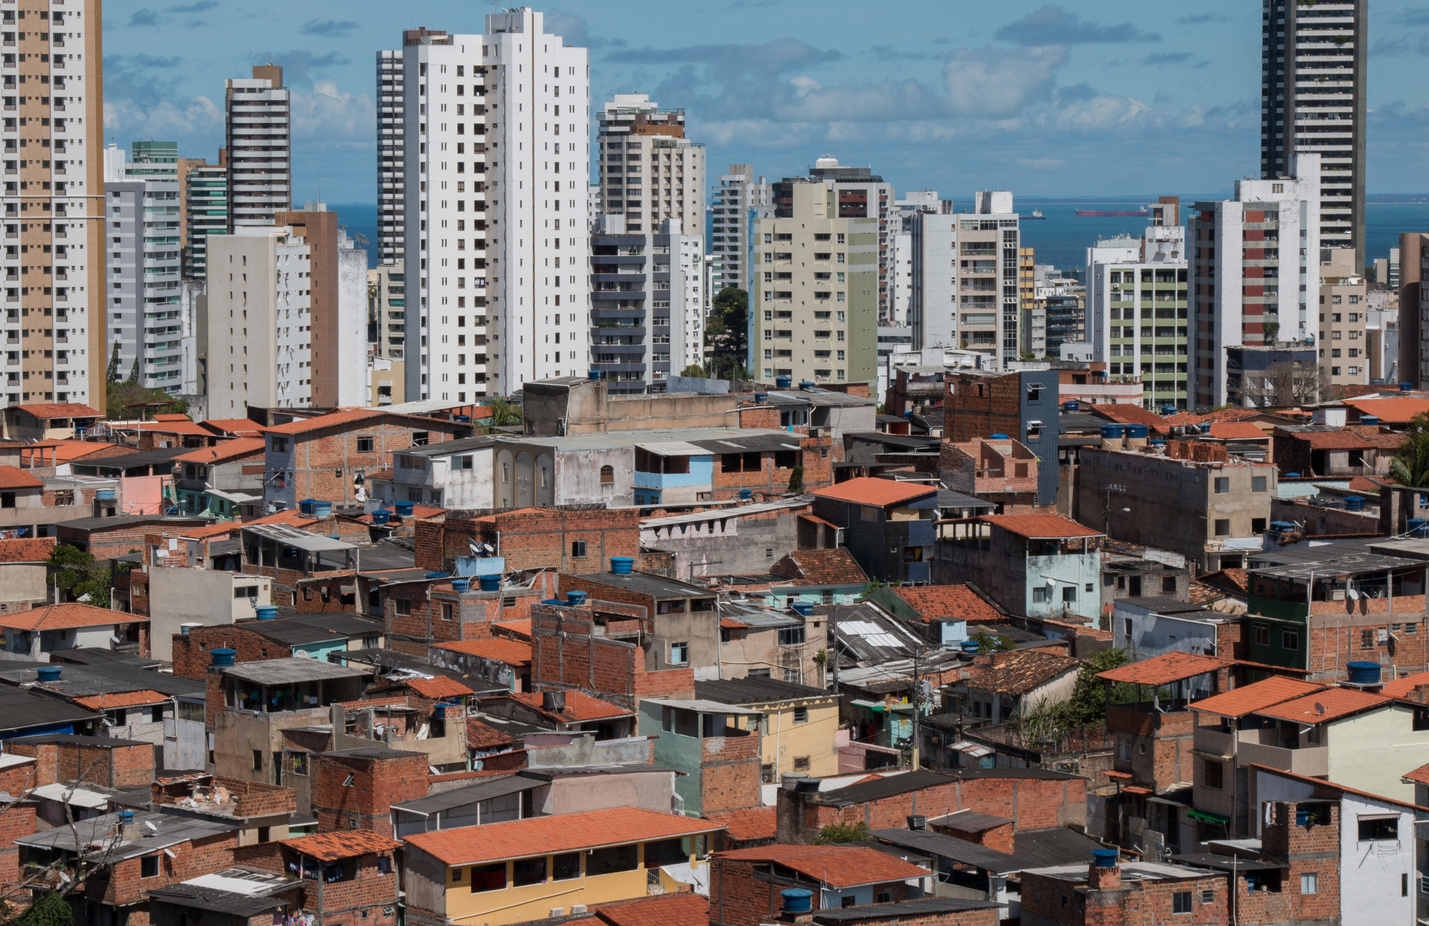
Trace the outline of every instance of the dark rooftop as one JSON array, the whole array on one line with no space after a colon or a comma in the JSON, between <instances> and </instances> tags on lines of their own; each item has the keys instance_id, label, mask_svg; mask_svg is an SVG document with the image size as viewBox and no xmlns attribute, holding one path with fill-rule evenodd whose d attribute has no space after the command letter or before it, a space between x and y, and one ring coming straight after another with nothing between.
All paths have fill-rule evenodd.
<instances>
[{"instance_id":1,"label":"dark rooftop","mask_svg":"<svg viewBox=\"0 0 1429 926\"><path fill-rule=\"evenodd\" d=\"M1020 869L1013 856L986 847L970 841L926 830L914 830L889 828L872 830L868 833L874 839L934 858L945 858L994 873L1007 873Z\"/></svg>"},{"instance_id":2,"label":"dark rooftop","mask_svg":"<svg viewBox=\"0 0 1429 926\"><path fill-rule=\"evenodd\" d=\"M902 917L922 917L934 914L953 913L972 910L998 909L1000 905L996 901L943 897L924 897L916 900L821 910L813 913L813 922L820 924L827 923L862 922L887 919L898 923Z\"/></svg>"},{"instance_id":3,"label":"dark rooftop","mask_svg":"<svg viewBox=\"0 0 1429 926\"><path fill-rule=\"evenodd\" d=\"M7 717L8 721L0 721L0 732L22 731L34 727L51 727L58 724L69 724L101 719L102 715L77 706L59 698L36 693L26 689L0 685L0 715ZM52 736L67 736L67 734L52 734ZM95 738L85 737L86 741ZM117 743L121 741L107 741Z\"/></svg>"},{"instance_id":4,"label":"dark rooftop","mask_svg":"<svg viewBox=\"0 0 1429 926\"><path fill-rule=\"evenodd\" d=\"M745 705L812 698L835 697L825 690L771 678L746 677L738 679L722 679L695 682L695 698L730 704Z\"/></svg>"},{"instance_id":5,"label":"dark rooftop","mask_svg":"<svg viewBox=\"0 0 1429 926\"><path fill-rule=\"evenodd\" d=\"M57 680L44 683L43 687L68 698L146 690L155 691L168 696L203 696L206 690L204 681L150 670L128 663L113 661L97 661L89 664L65 665L61 667L61 677ZM11 669L8 663L0 662L0 680L17 685L37 682L37 668Z\"/></svg>"},{"instance_id":6,"label":"dark rooftop","mask_svg":"<svg viewBox=\"0 0 1429 926\"><path fill-rule=\"evenodd\" d=\"M658 599L681 598L687 599L698 598L714 598L716 593L703 587L653 574L637 572L628 574L603 573L581 574L582 580L631 591ZM599 594L592 594L591 598L598 599Z\"/></svg>"},{"instance_id":7,"label":"dark rooftop","mask_svg":"<svg viewBox=\"0 0 1429 926\"><path fill-rule=\"evenodd\" d=\"M490 799L523 792L544 786L546 782L516 774L483 779L471 784L392 805L394 810L423 815L430 815Z\"/></svg>"},{"instance_id":8,"label":"dark rooftop","mask_svg":"<svg viewBox=\"0 0 1429 926\"><path fill-rule=\"evenodd\" d=\"M1079 776L1051 770L1027 768L1021 769L1006 768L978 769L967 768L936 771L928 770L916 770L886 776L875 780L861 782L838 789L820 793L813 798L817 802L831 804L854 804L878 800L960 780L1001 778L1010 779L1078 780Z\"/></svg>"}]
</instances>

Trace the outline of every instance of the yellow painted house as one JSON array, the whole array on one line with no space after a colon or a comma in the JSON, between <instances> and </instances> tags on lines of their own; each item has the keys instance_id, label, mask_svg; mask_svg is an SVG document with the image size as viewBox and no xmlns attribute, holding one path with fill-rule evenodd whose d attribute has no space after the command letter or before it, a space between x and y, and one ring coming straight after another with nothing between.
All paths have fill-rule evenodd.
<instances>
[{"instance_id":1,"label":"yellow painted house","mask_svg":"<svg viewBox=\"0 0 1429 926\"><path fill-rule=\"evenodd\" d=\"M703 867L709 836L724 828L710 821L630 807L625 807L434 831L406 837L404 884L407 896L409 922L498 926L578 912L576 908L679 890L680 882L669 868L677 866Z\"/></svg>"},{"instance_id":2,"label":"yellow painted house","mask_svg":"<svg viewBox=\"0 0 1429 926\"><path fill-rule=\"evenodd\" d=\"M697 697L761 712L761 778L767 782L778 782L784 774L803 773L813 777L826 777L838 774L837 734L839 727L839 698L825 690L767 677L746 678L697 681L695 687Z\"/></svg>"}]
</instances>

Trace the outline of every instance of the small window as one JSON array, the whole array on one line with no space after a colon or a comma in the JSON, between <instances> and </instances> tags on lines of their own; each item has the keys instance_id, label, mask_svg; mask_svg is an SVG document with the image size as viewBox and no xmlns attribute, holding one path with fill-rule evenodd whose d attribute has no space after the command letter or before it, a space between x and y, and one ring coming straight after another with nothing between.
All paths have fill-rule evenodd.
<instances>
[{"instance_id":1,"label":"small window","mask_svg":"<svg viewBox=\"0 0 1429 926\"><path fill-rule=\"evenodd\" d=\"M1192 913L1192 893L1188 891L1183 892L1175 892L1172 896L1172 914Z\"/></svg>"},{"instance_id":2,"label":"small window","mask_svg":"<svg viewBox=\"0 0 1429 926\"><path fill-rule=\"evenodd\" d=\"M1299 634L1298 629L1288 629L1282 629L1281 649L1289 651L1298 651L1299 647Z\"/></svg>"},{"instance_id":3,"label":"small window","mask_svg":"<svg viewBox=\"0 0 1429 926\"><path fill-rule=\"evenodd\" d=\"M504 890L507 886L505 861L492 864L472 867L470 889L471 893L486 892L496 890Z\"/></svg>"},{"instance_id":4,"label":"small window","mask_svg":"<svg viewBox=\"0 0 1429 926\"><path fill-rule=\"evenodd\" d=\"M572 541L571 550L571 554L572 558L585 558L587 555L587 542L583 540Z\"/></svg>"},{"instance_id":5,"label":"small window","mask_svg":"<svg viewBox=\"0 0 1429 926\"><path fill-rule=\"evenodd\" d=\"M411 612L411 600L402 598L393 599L394 613L399 616L410 616Z\"/></svg>"},{"instance_id":6,"label":"small window","mask_svg":"<svg viewBox=\"0 0 1429 926\"><path fill-rule=\"evenodd\" d=\"M1215 890L1203 890L1201 893L1200 901L1202 905L1208 905L1214 903L1215 899Z\"/></svg>"},{"instance_id":7,"label":"small window","mask_svg":"<svg viewBox=\"0 0 1429 926\"><path fill-rule=\"evenodd\" d=\"M454 610L452 602L443 602L441 612L443 621L452 621L454 616Z\"/></svg>"},{"instance_id":8,"label":"small window","mask_svg":"<svg viewBox=\"0 0 1429 926\"><path fill-rule=\"evenodd\" d=\"M1216 494L1227 494L1230 490L1229 481L1229 477L1217 477L1214 481L1214 490Z\"/></svg>"},{"instance_id":9,"label":"small window","mask_svg":"<svg viewBox=\"0 0 1429 926\"><path fill-rule=\"evenodd\" d=\"M670 662L674 665L687 665L689 661L688 642L672 642L670 645Z\"/></svg>"},{"instance_id":10,"label":"small window","mask_svg":"<svg viewBox=\"0 0 1429 926\"><path fill-rule=\"evenodd\" d=\"M1219 790L1223 788L1223 765L1218 761L1207 758L1204 762L1204 782L1206 787Z\"/></svg>"},{"instance_id":11,"label":"small window","mask_svg":"<svg viewBox=\"0 0 1429 926\"><path fill-rule=\"evenodd\" d=\"M1033 603L1047 603L1050 599L1048 589L1044 586L1037 586L1033 588Z\"/></svg>"},{"instance_id":12,"label":"small window","mask_svg":"<svg viewBox=\"0 0 1429 926\"><path fill-rule=\"evenodd\" d=\"M1252 491L1255 493L1262 493L1267 491L1267 477L1263 476L1252 476Z\"/></svg>"},{"instance_id":13,"label":"small window","mask_svg":"<svg viewBox=\"0 0 1429 926\"><path fill-rule=\"evenodd\" d=\"M1062 593L1062 598L1063 602L1068 603L1076 602L1077 598L1077 588L1074 586L1068 586L1063 588Z\"/></svg>"},{"instance_id":14,"label":"small window","mask_svg":"<svg viewBox=\"0 0 1429 926\"><path fill-rule=\"evenodd\" d=\"M800 757L795 757L793 764L795 771L808 771L810 767L810 759L807 755Z\"/></svg>"},{"instance_id":15,"label":"small window","mask_svg":"<svg viewBox=\"0 0 1429 926\"><path fill-rule=\"evenodd\" d=\"M1253 625L1253 637L1256 645L1265 646L1270 646L1270 635L1268 625L1261 623L1257 623Z\"/></svg>"},{"instance_id":16,"label":"small window","mask_svg":"<svg viewBox=\"0 0 1429 926\"><path fill-rule=\"evenodd\" d=\"M159 875L159 855L150 855L141 858L141 878L153 878Z\"/></svg>"},{"instance_id":17,"label":"small window","mask_svg":"<svg viewBox=\"0 0 1429 926\"><path fill-rule=\"evenodd\" d=\"M1267 519L1263 518L1253 518L1251 524L1251 530L1252 534L1261 534L1265 532L1267 528Z\"/></svg>"},{"instance_id":18,"label":"small window","mask_svg":"<svg viewBox=\"0 0 1429 926\"><path fill-rule=\"evenodd\" d=\"M1360 632L1360 649L1370 649L1375 647L1375 631L1372 629L1362 629Z\"/></svg>"},{"instance_id":19,"label":"small window","mask_svg":"<svg viewBox=\"0 0 1429 926\"><path fill-rule=\"evenodd\" d=\"M612 466L608 465L603 465L600 470L600 483L604 485L614 484L614 471Z\"/></svg>"},{"instance_id":20,"label":"small window","mask_svg":"<svg viewBox=\"0 0 1429 926\"><path fill-rule=\"evenodd\" d=\"M547 859L542 856L535 858L517 860L513 864L513 886L518 887L544 883L548 880Z\"/></svg>"},{"instance_id":21,"label":"small window","mask_svg":"<svg viewBox=\"0 0 1429 926\"><path fill-rule=\"evenodd\" d=\"M1394 841L1399 839L1398 827L1399 821L1398 815L1358 817L1358 835L1359 841Z\"/></svg>"},{"instance_id":22,"label":"small window","mask_svg":"<svg viewBox=\"0 0 1429 926\"><path fill-rule=\"evenodd\" d=\"M252 771L262 771L262 751L256 749L252 751Z\"/></svg>"},{"instance_id":23,"label":"small window","mask_svg":"<svg viewBox=\"0 0 1429 926\"><path fill-rule=\"evenodd\" d=\"M1162 580L1162 591L1166 594L1174 594L1177 590L1177 580L1175 576L1165 576Z\"/></svg>"},{"instance_id":24,"label":"small window","mask_svg":"<svg viewBox=\"0 0 1429 926\"><path fill-rule=\"evenodd\" d=\"M358 437L356 440L356 451L359 453L372 453L374 446L374 439L369 436L365 437Z\"/></svg>"},{"instance_id":25,"label":"small window","mask_svg":"<svg viewBox=\"0 0 1429 926\"><path fill-rule=\"evenodd\" d=\"M552 875L552 880L556 881L577 879L581 875L581 854L577 852L573 852L553 856Z\"/></svg>"},{"instance_id":26,"label":"small window","mask_svg":"<svg viewBox=\"0 0 1429 926\"><path fill-rule=\"evenodd\" d=\"M276 453L287 453L289 449L289 441L287 437L273 437L272 448Z\"/></svg>"},{"instance_id":27,"label":"small window","mask_svg":"<svg viewBox=\"0 0 1429 926\"><path fill-rule=\"evenodd\" d=\"M1230 533L1230 523L1229 519L1216 519L1214 523L1216 536L1228 536Z\"/></svg>"},{"instance_id":28,"label":"small window","mask_svg":"<svg viewBox=\"0 0 1429 926\"><path fill-rule=\"evenodd\" d=\"M1303 895L1312 895L1318 893L1318 872L1302 872L1300 879L1300 893Z\"/></svg>"},{"instance_id":29,"label":"small window","mask_svg":"<svg viewBox=\"0 0 1429 926\"><path fill-rule=\"evenodd\" d=\"M808 722L808 707L796 707L794 711L794 722L802 724Z\"/></svg>"}]
</instances>

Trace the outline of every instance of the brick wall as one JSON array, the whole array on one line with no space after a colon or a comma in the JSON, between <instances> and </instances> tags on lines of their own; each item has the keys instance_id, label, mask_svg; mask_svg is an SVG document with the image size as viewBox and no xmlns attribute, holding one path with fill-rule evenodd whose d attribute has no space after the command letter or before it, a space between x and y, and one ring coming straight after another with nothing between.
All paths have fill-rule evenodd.
<instances>
[{"instance_id":1,"label":"brick wall","mask_svg":"<svg viewBox=\"0 0 1429 926\"><path fill-rule=\"evenodd\" d=\"M1392 598L1362 598L1358 601L1312 601L1309 623L1308 681L1330 681L1344 679L1346 675L1345 663L1352 661L1369 661L1406 667L1424 668L1429 657L1429 626L1425 620L1424 596L1396 596Z\"/></svg>"},{"instance_id":2,"label":"brick wall","mask_svg":"<svg viewBox=\"0 0 1429 926\"><path fill-rule=\"evenodd\" d=\"M712 813L761 806L760 750L762 738L755 733L742 736L707 737L701 739L701 813Z\"/></svg>"},{"instance_id":3,"label":"brick wall","mask_svg":"<svg viewBox=\"0 0 1429 926\"><path fill-rule=\"evenodd\" d=\"M391 804L426 796L428 788L428 756L424 753L410 753L388 757L371 757L326 753L313 758L312 808L322 832L358 829L375 831L389 837L393 835L390 814ZM353 784L344 784L349 775Z\"/></svg>"},{"instance_id":4,"label":"brick wall","mask_svg":"<svg viewBox=\"0 0 1429 926\"><path fill-rule=\"evenodd\" d=\"M640 697L693 698L693 670L687 667L654 671L646 671L646 652L635 644L594 635L589 621L548 610L539 610L532 613L532 684L537 690L544 685L584 689L633 710Z\"/></svg>"},{"instance_id":5,"label":"brick wall","mask_svg":"<svg viewBox=\"0 0 1429 926\"><path fill-rule=\"evenodd\" d=\"M791 888L812 889L812 911L820 911L821 892L818 886L807 881L777 876L770 872L770 863L727 859L715 854L710 863L709 923L713 926L752 926L779 921L783 903L780 891ZM996 926L997 910L978 911L978 917L948 921L961 925ZM875 891L888 890L894 903L908 899L908 886L900 881L874 886ZM898 923L907 923L908 919L900 917Z\"/></svg>"},{"instance_id":6,"label":"brick wall","mask_svg":"<svg viewBox=\"0 0 1429 926\"><path fill-rule=\"evenodd\" d=\"M172 640L172 662L174 675L194 679L203 679L212 660L211 650L218 648L230 648L236 651L235 662L242 663L287 657L291 655L290 647L261 635L243 625L217 625L215 626L191 628L188 634L174 634Z\"/></svg>"},{"instance_id":7,"label":"brick wall","mask_svg":"<svg viewBox=\"0 0 1429 926\"><path fill-rule=\"evenodd\" d=\"M33 835L36 831L36 812L33 806L14 804L0 811L0 891L7 895L22 882L19 848L13 841L23 836ZM21 793L10 791L11 795Z\"/></svg>"},{"instance_id":8,"label":"brick wall","mask_svg":"<svg viewBox=\"0 0 1429 926\"><path fill-rule=\"evenodd\" d=\"M6 753L36 758L35 779L38 785L80 780L96 786L123 789L147 786L154 776L154 746L146 742L131 745L76 742L42 743L17 739L6 742Z\"/></svg>"},{"instance_id":9,"label":"brick wall","mask_svg":"<svg viewBox=\"0 0 1429 926\"><path fill-rule=\"evenodd\" d=\"M975 833L969 833L929 820L928 830L979 845L1008 854L1013 854L1015 839L1015 828L1012 822Z\"/></svg>"},{"instance_id":10,"label":"brick wall","mask_svg":"<svg viewBox=\"0 0 1429 926\"><path fill-rule=\"evenodd\" d=\"M1288 904L1288 910L1274 912L1288 914L1287 921L1332 921L1340 912L1340 875L1341 865L1340 805L1336 802L1317 801L1303 804L1295 802L1272 802L1271 807L1271 822L1262 827L1262 851L1265 858L1283 862L1291 869L1280 891ZM1300 893L1301 874L1315 873L1317 883L1317 893L1304 895ZM1297 824L1297 812L1303 807L1315 815L1327 814L1312 825Z\"/></svg>"},{"instance_id":11,"label":"brick wall","mask_svg":"<svg viewBox=\"0 0 1429 926\"><path fill-rule=\"evenodd\" d=\"M148 891L218 871L233 866L237 839L237 830L197 841L182 843L167 847L174 855L173 859L156 848L158 860L158 875L148 878L142 877L142 857L136 857L120 861L107 870L89 875L83 893L86 898L118 905L134 904L143 901ZM128 923L132 924L136 921L131 913Z\"/></svg>"},{"instance_id":12,"label":"brick wall","mask_svg":"<svg viewBox=\"0 0 1429 926\"><path fill-rule=\"evenodd\" d=\"M350 613L356 611L355 577L353 573L344 571L300 580L295 584L294 605L298 613ZM343 592L344 586L354 591Z\"/></svg>"},{"instance_id":13,"label":"brick wall","mask_svg":"<svg viewBox=\"0 0 1429 926\"><path fill-rule=\"evenodd\" d=\"M394 865L392 873L383 873L378 866L378 855L364 855L356 860L353 878L329 883L311 880L302 880L299 903L302 910L317 915L324 926L359 924L363 926L393 926L396 922L397 879ZM236 864L292 877L286 866L288 861L297 861L297 854L284 848L280 843L272 842L238 848ZM392 854L388 852L381 855L390 860ZM383 912L389 907L394 909L392 913Z\"/></svg>"},{"instance_id":14,"label":"brick wall","mask_svg":"<svg viewBox=\"0 0 1429 926\"><path fill-rule=\"evenodd\" d=\"M726 471L723 455L715 455L712 479L713 498L718 501L737 499L741 490L748 490L758 499L782 496L788 491L793 466L779 466L780 457L775 451L759 453L760 463L759 469L746 471L743 467L753 454L738 454L741 461L739 471ZM814 437L802 436L800 440L800 449L795 456L796 464L803 467L803 483L805 491L826 487L832 484L832 439L828 436Z\"/></svg>"},{"instance_id":15,"label":"brick wall","mask_svg":"<svg viewBox=\"0 0 1429 926\"><path fill-rule=\"evenodd\" d=\"M985 437L993 433L1020 434L1020 408L1019 377L1015 374L996 377L960 375L955 374L947 378L944 399L944 438L958 443Z\"/></svg>"},{"instance_id":16,"label":"brick wall","mask_svg":"<svg viewBox=\"0 0 1429 926\"><path fill-rule=\"evenodd\" d=\"M1107 726L1110 731L1131 736L1133 740L1131 760L1116 759L1116 769L1131 772L1135 785L1152 788L1159 795L1175 785L1194 781L1194 717L1190 711L1160 713L1110 705L1107 711Z\"/></svg>"},{"instance_id":17,"label":"brick wall","mask_svg":"<svg viewBox=\"0 0 1429 926\"><path fill-rule=\"evenodd\" d=\"M1025 917L1037 922L1052 922L1077 926L1161 926L1165 924L1209 924L1228 923L1228 877L1224 875L1168 881L1120 881L1118 876L1102 889L1079 890L1073 883L1033 872L1024 872L1022 887L1022 905ZM1173 894L1190 893L1191 913L1173 914ZM1209 902L1202 901L1209 891ZM1246 920L1242 915L1240 922L1257 922Z\"/></svg>"},{"instance_id":18,"label":"brick wall","mask_svg":"<svg viewBox=\"0 0 1429 926\"><path fill-rule=\"evenodd\" d=\"M427 570L450 571L455 557L468 555L468 541L491 543L505 559L507 571L547 568L566 573L601 572L611 556L637 557L639 553L639 518L636 509L573 508L531 509L500 513L474 513L482 516L465 519L448 518L444 523L421 522L415 530L416 565ZM572 545L578 541L585 542L585 556L573 556Z\"/></svg>"},{"instance_id":19,"label":"brick wall","mask_svg":"<svg viewBox=\"0 0 1429 926\"><path fill-rule=\"evenodd\" d=\"M469 426L434 420L417 423L394 420L368 419L326 429L292 436L291 472L296 499L313 498L335 501L350 500L353 496L352 475L357 472L370 473L391 467L391 452L411 447L413 431L426 431L431 444L451 439L455 431L469 431ZM370 438L372 450L364 452L358 450L359 438Z\"/></svg>"},{"instance_id":20,"label":"brick wall","mask_svg":"<svg viewBox=\"0 0 1429 926\"><path fill-rule=\"evenodd\" d=\"M820 828L829 824L864 822L870 829L906 826L906 817L913 814L934 817L965 809L1012 819L1015 829L1040 829L1085 822L1086 780L1081 778L1058 778L968 777L865 803L840 806L803 800L808 797L782 788L778 791L778 841L782 843L812 843Z\"/></svg>"}]
</instances>

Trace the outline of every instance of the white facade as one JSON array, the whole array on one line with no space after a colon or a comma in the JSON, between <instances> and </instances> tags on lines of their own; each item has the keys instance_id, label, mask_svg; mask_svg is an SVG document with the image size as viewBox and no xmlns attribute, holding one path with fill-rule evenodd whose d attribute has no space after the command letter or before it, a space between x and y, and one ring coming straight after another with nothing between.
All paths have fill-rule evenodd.
<instances>
[{"instance_id":1,"label":"white facade","mask_svg":"<svg viewBox=\"0 0 1429 926\"><path fill-rule=\"evenodd\" d=\"M913 272L913 238L911 230L896 233L891 236L890 259L890 312L886 320L889 325L896 327L906 326L912 300Z\"/></svg>"},{"instance_id":2,"label":"white facade","mask_svg":"<svg viewBox=\"0 0 1429 926\"><path fill-rule=\"evenodd\" d=\"M266 407L303 407L311 404L311 346L310 259L308 245L287 226L240 228L234 234L209 237L205 358L209 418L245 418L248 404Z\"/></svg>"},{"instance_id":3,"label":"white facade","mask_svg":"<svg viewBox=\"0 0 1429 926\"><path fill-rule=\"evenodd\" d=\"M277 213L292 209L290 91L282 86L282 68L274 65L254 66L252 79L228 79L226 94L226 137L228 165L229 228L272 225Z\"/></svg>"},{"instance_id":4,"label":"white facade","mask_svg":"<svg viewBox=\"0 0 1429 926\"><path fill-rule=\"evenodd\" d=\"M121 149L111 145L105 150L105 246L107 321L110 358L117 348L118 375L125 379L135 370L143 387L178 391L183 377L182 351L180 202L178 181L159 174L141 180L142 170L132 170Z\"/></svg>"},{"instance_id":5,"label":"white facade","mask_svg":"<svg viewBox=\"0 0 1429 926\"><path fill-rule=\"evenodd\" d=\"M703 350L708 298L703 235L681 235L678 242L680 272L683 283L683 313L684 319L682 337L683 361L674 372L679 374L686 366L703 364Z\"/></svg>"},{"instance_id":6,"label":"white facade","mask_svg":"<svg viewBox=\"0 0 1429 926\"><path fill-rule=\"evenodd\" d=\"M941 201L936 210L918 211L912 218L913 279L910 320L915 348L948 347L969 349L990 354L998 366L1018 358L1021 317L1018 273L1020 241L1020 222L1010 192L977 192L973 213L953 213L951 201Z\"/></svg>"},{"instance_id":7,"label":"white facade","mask_svg":"<svg viewBox=\"0 0 1429 926\"><path fill-rule=\"evenodd\" d=\"M337 324L338 346L335 356L340 360L335 366L337 377L337 405L345 407L367 405L369 399L370 383L365 364L356 362L357 358L365 357L368 350L367 328L368 310L367 279L367 250L360 248L340 227L337 254L338 293L337 305L338 315Z\"/></svg>"},{"instance_id":8,"label":"white facade","mask_svg":"<svg viewBox=\"0 0 1429 926\"><path fill-rule=\"evenodd\" d=\"M486 35L423 36L420 44L403 47L404 149L406 212L406 394L409 400L431 398L461 402L519 391L523 382L584 373L588 358L588 296L584 269L588 252L589 102L587 49L567 47L561 37L544 33L542 13L525 8L486 16Z\"/></svg>"},{"instance_id":9,"label":"white facade","mask_svg":"<svg viewBox=\"0 0 1429 926\"><path fill-rule=\"evenodd\" d=\"M1318 331L1320 221L1319 154L1302 151L1294 156L1295 175L1274 180L1237 180L1234 200L1195 203L1189 214L1190 263L1188 277L1191 340L1190 355L1192 406L1198 408L1225 405L1227 392L1226 347L1313 340ZM1271 333L1265 325L1278 325Z\"/></svg>"},{"instance_id":10,"label":"white facade","mask_svg":"<svg viewBox=\"0 0 1429 926\"><path fill-rule=\"evenodd\" d=\"M8 159L3 184L3 223L8 245L0 256L6 282L0 290L0 327L5 345L0 352L0 374L4 402L65 402L103 405L107 358L103 263L103 222L93 220L95 206L103 201L103 113L100 4L95 0L41 0L25 4L29 19L21 22L21 54L16 55L14 20L4 22L7 50L0 58L9 116L0 121L0 137ZM22 91L23 118L15 118L17 82ZM4 11L13 18L13 4Z\"/></svg>"},{"instance_id":11,"label":"white facade","mask_svg":"<svg viewBox=\"0 0 1429 926\"><path fill-rule=\"evenodd\" d=\"M772 185L761 176L756 179L749 164L732 164L727 173L720 176L711 191L711 234L708 251L714 256L714 274L709 288L711 300L724 288L733 287L750 290L749 264L751 212L769 208L772 201Z\"/></svg>"},{"instance_id":12,"label":"white facade","mask_svg":"<svg viewBox=\"0 0 1429 926\"><path fill-rule=\"evenodd\" d=\"M403 107L404 101L402 51L379 50L376 54L377 154L378 208L378 262L383 265L401 262L405 241L403 211L405 204L404 188L405 174L403 163Z\"/></svg>"}]
</instances>

